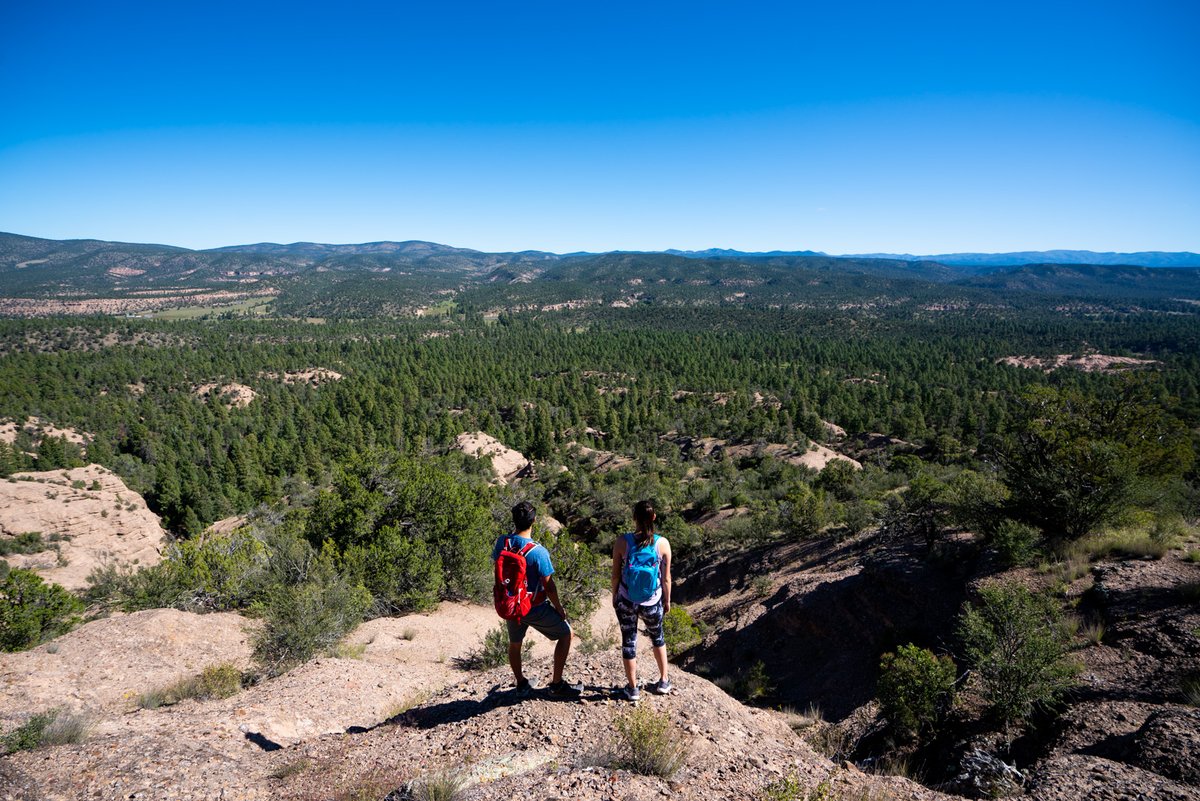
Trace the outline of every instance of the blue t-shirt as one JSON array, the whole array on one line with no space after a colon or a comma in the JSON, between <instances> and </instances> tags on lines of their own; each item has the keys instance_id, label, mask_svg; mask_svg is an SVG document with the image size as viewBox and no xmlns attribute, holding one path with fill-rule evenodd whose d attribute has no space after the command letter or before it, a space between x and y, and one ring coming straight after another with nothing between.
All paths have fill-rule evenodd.
<instances>
[{"instance_id":1,"label":"blue t-shirt","mask_svg":"<svg viewBox=\"0 0 1200 801\"><path fill-rule=\"evenodd\" d=\"M553 575L554 570L548 550L543 546L538 544L525 555L527 588L530 593L534 594L542 590L542 582L544 578ZM499 537L493 549L492 558L494 563L504 548L507 540L511 539L513 550L519 551L533 540L529 538L513 534Z\"/></svg>"}]
</instances>

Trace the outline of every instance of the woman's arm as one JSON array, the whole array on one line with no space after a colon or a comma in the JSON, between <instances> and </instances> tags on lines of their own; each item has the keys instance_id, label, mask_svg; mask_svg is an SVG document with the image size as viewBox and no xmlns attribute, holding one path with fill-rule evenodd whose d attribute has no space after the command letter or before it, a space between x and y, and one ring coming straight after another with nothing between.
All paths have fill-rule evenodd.
<instances>
[{"instance_id":1,"label":"woman's arm","mask_svg":"<svg viewBox=\"0 0 1200 801\"><path fill-rule=\"evenodd\" d=\"M614 542L613 549L611 572L611 590L613 603L615 604L617 600L625 551L625 537L620 537Z\"/></svg>"},{"instance_id":2,"label":"woman's arm","mask_svg":"<svg viewBox=\"0 0 1200 801\"><path fill-rule=\"evenodd\" d=\"M660 577L662 589L662 595L663 611L664 615L670 610L671 604L672 578L671 580L671 562L672 554L669 541L665 538L661 538L660 542L662 546L660 554Z\"/></svg>"}]
</instances>

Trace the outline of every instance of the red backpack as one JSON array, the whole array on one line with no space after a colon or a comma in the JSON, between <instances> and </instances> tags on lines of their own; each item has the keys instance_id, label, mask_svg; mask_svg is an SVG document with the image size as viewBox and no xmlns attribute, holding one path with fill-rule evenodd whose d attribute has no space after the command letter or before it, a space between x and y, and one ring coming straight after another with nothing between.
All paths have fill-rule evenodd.
<instances>
[{"instance_id":1,"label":"red backpack","mask_svg":"<svg viewBox=\"0 0 1200 801\"><path fill-rule=\"evenodd\" d=\"M538 545L531 541L518 551L512 549L512 539L508 538L495 563L494 603L497 614L503 619L519 621L528 614L534 604L536 594L528 591L526 571L526 555Z\"/></svg>"}]
</instances>

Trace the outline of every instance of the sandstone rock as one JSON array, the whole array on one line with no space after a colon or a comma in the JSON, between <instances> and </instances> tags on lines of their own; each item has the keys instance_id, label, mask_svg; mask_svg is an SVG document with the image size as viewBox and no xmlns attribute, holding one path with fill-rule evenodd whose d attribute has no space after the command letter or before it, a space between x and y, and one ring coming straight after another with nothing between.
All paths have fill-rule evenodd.
<instances>
[{"instance_id":1,"label":"sandstone rock","mask_svg":"<svg viewBox=\"0 0 1200 801\"><path fill-rule=\"evenodd\" d=\"M498 440L483 432L461 433L456 439L456 447L465 454L479 458L490 457L493 471L496 476L495 482L501 484L509 484L521 478L532 470L532 463L521 453L506 446Z\"/></svg>"},{"instance_id":2,"label":"sandstone rock","mask_svg":"<svg viewBox=\"0 0 1200 801\"><path fill-rule=\"evenodd\" d=\"M98 464L76 469L15 474L8 480L0 480L0 537L13 536L28 532L40 532L44 541L56 540L49 549L40 553L5 557L11 566L34 570L45 579L75 590L85 588L88 576L95 567L108 563L122 563L146 566L158 563L166 535L157 516L149 510L141 496L131 490L114 474Z\"/></svg>"}]
</instances>

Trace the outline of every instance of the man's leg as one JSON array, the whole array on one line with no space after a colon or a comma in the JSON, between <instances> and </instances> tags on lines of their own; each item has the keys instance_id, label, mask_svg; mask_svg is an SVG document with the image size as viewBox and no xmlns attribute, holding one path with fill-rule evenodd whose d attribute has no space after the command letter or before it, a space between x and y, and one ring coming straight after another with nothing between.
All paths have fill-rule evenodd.
<instances>
[{"instance_id":1,"label":"man's leg","mask_svg":"<svg viewBox=\"0 0 1200 801\"><path fill-rule=\"evenodd\" d=\"M505 621L509 638L508 653L508 660L514 676L515 682L519 685L524 679L522 668L522 652L523 640L528 627L511 620Z\"/></svg>"},{"instance_id":2,"label":"man's leg","mask_svg":"<svg viewBox=\"0 0 1200 801\"><path fill-rule=\"evenodd\" d=\"M566 636L560 637L556 643L554 654L552 683L559 683L562 679L564 667L571 648L572 635L569 632Z\"/></svg>"},{"instance_id":3,"label":"man's leg","mask_svg":"<svg viewBox=\"0 0 1200 801\"><path fill-rule=\"evenodd\" d=\"M524 679L522 671L522 642L510 642L508 646L508 660L516 681L518 684Z\"/></svg>"}]
</instances>

